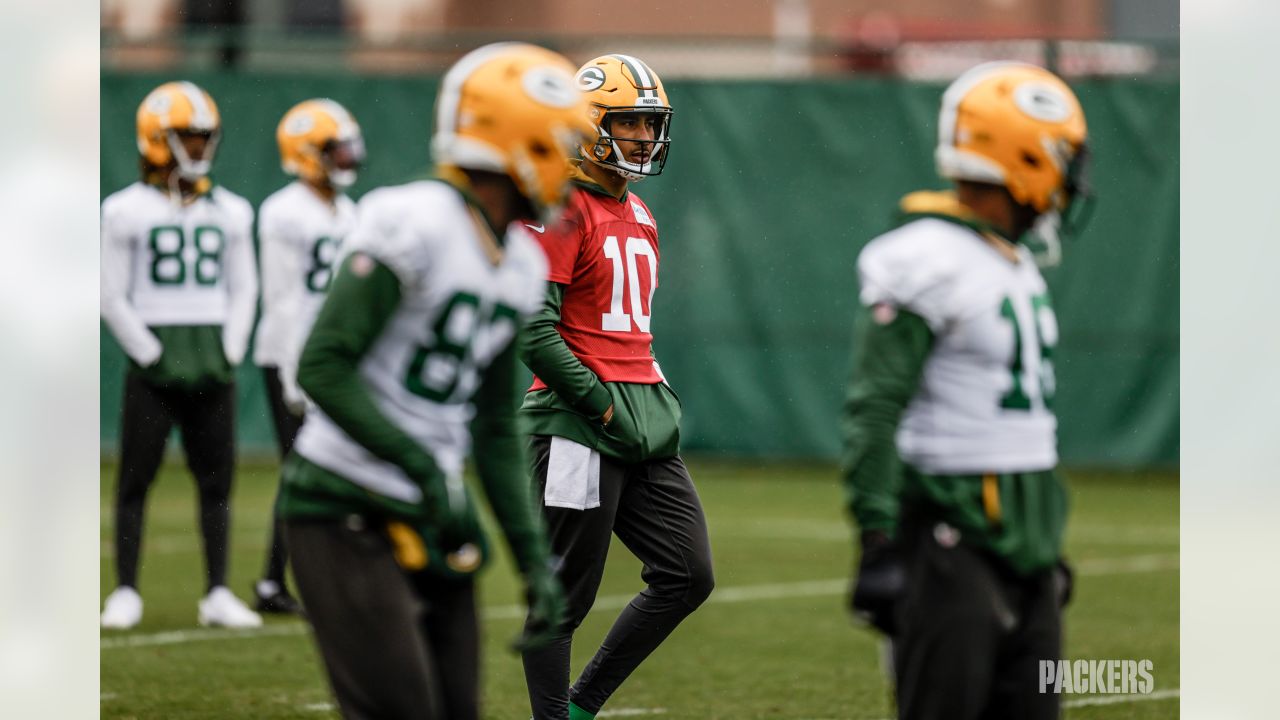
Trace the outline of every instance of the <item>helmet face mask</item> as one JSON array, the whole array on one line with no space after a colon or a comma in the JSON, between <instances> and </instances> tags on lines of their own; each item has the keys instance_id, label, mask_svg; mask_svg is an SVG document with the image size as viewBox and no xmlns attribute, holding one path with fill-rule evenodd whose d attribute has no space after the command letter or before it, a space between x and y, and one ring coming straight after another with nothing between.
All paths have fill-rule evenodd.
<instances>
[{"instance_id":1,"label":"helmet face mask","mask_svg":"<svg viewBox=\"0 0 1280 720\"><path fill-rule=\"evenodd\" d=\"M599 114L600 137L587 154L591 161L614 170L627 179L633 181L661 174L665 165L670 144L669 129L672 112L671 108L629 107L607 107L594 105L592 109L593 115ZM629 137L615 127L624 123L639 125L652 122L652 133L647 137ZM636 147L629 154L618 143L626 143ZM636 162L629 158L636 154L640 155Z\"/></svg>"},{"instance_id":2,"label":"helmet face mask","mask_svg":"<svg viewBox=\"0 0 1280 720\"><path fill-rule=\"evenodd\" d=\"M576 76L579 89L585 93L590 103L589 119L596 127L599 137L595 143L583 144L579 150L583 159L616 173L628 181L636 181L661 174L669 155L671 118L673 113L660 77L642 61L629 55L609 54L594 59L581 66ZM619 126L620 122L637 121L637 132L623 131Z\"/></svg>"},{"instance_id":3,"label":"helmet face mask","mask_svg":"<svg viewBox=\"0 0 1280 720\"><path fill-rule=\"evenodd\" d=\"M320 156L329 184L341 192L352 186L357 180L359 168L363 165L366 156L362 138L357 136L351 139L330 141L321 149Z\"/></svg>"},{"instance_id":4,"label":"helmet face mask","mask_svg":"<svg viewBox=\"0 0 1280 720\"><path fill-rule=\"evenodd\" d=\"M182 179L193 182L205 177L210 173L220 137L220 132L180 131L171 129L166 132L166 139L178 173ZM193 141L198 139L202 142Z\"/></svg>"}]
</instances>

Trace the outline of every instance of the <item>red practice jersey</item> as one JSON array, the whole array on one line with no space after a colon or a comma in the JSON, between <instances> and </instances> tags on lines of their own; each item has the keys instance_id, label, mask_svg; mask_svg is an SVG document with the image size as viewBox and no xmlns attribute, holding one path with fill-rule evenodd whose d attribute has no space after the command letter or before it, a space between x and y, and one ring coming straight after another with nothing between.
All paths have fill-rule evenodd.
<instances>
[{"instance_id":1,"label":"red practice jersey","mask_svg":"<svg viewBox=\"0 0 1280 720\"><path fill-rule=\"evenodd\" d=\"M558 329L571 352L603 381L654 384L664 380L651 354L652 337L650 331L651 301L658 282L659 247L657 227L647 207L634 193L628 193L623 200L575 186L561 224L533 234L540 240L549 261L548 280L565 286ZM536 376L530 391L543 389L547 386Z\"/></svg>"}]
</instances>

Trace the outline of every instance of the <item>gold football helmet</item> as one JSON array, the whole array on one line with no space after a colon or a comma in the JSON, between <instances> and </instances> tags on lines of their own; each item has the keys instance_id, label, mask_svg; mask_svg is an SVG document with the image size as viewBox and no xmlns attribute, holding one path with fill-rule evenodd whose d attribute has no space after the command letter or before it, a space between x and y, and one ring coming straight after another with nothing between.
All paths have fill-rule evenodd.
<instances>
[{"instance_id":1,"label":"gold football helmet","mask_svg":"<svg viewBox=\"0 0 1280 720\"><path fill-rule=\"evenodd\" d=\"M1084 176L1087 132L1084 114L1074 92L1058 77L1044 68L1021 63L995 62L980 65L959 76L944 93L939 122L939 140L935 157L939 173L946 178L1003 185L1017 203L1032 207L1038 214L1066 212L1073 199L1088 192Z\"/></svg>"},{"instance_id":2,"label":"gold football helmet","mask_svg":"<svg viewBox=\"0 0 1280 720\"><path fill-rule=\"evenodd\" d=\"M440 165L507 174L541 218L552 222L561 210L568 196L569 158L574 148L595 133L587 119L587 102L574 83L572 63L559 54L534 45L514 42L490 44L472 51L455 63L444 76L436 102L436 124L431 153Z\"/></svg>"},{"instance_id":3,"label":"gold football helmet","mask_svg":"<svg viewBox=\"0 0 1280 720\"><path fill-rule=\"evenodd\" d=\"M576 76L579 88L586 94L590 103L589 117L600 135L594 143L586 143L581 148L582 158L606 167L633 181L661 174L668 156L670 119L673 112L661 81L657 74L642 61L630 55L611 54L595 58L582 66ZM614 137L612 125L618 114L646 113L654 115L653 140L638 140ZM636 163L626 158L617 144L618 140L640 143L642 160Z\"/></svg>"},{"instance_id":4,"label":"gold football helmet","mask_svg":"<svg viewBox=\"0 0 1280 720\"><path fill-rule=\"evenodd\" d=\"M191 82L177 81L163 84L149 93L138 108L136 119L137 143L139 154L153 167L162 168L173 164L182 178L192 182L206 177L210 171L220 136L220 118L216 104L208 93ZM189 134L205 135L207 139L201 156L191 158L180 137Z\"/></svg>"},{"instance_id":5,"label":"gold football helmet","mask_svg":"<svg viewBox=\"0 0 1280 720\"><path fill-rule=\"evenodd\" d=\"M365 150L360 129L352 115L341 104L329 99L310 99L297 104L287 112L278 125L277 138L280 151L282 168L286 173L317 183L327 183L340 192L348 188L357 180L357 168L365 159Z\"/></svg>"}]
</instances>

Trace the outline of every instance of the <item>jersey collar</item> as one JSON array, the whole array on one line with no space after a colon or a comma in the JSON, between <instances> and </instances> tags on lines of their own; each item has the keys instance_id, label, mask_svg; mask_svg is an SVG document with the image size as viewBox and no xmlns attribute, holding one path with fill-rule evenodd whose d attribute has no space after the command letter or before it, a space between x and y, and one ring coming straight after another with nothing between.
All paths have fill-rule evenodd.
<instances>
[{"instance_id":1,"label":"jersey collar","mask_svg":"<svg viewBox=\"0 0 1280 720\"><path fill-rule=\"evenodd\" d=\"M494 224L481 204L472 192L470 183L465 173L457 167L445 165L437 165L428 179L443 182L457 191L462 197L467 205L483 219L487 229L491 230L495 240L500 247L505 243L505 234L492 231Z\"/></svg>"},{"instance_id":2,"label":"jersey collar","mask_svg":"<svg viewBox=\"0 0 1280 720\"><path fill-rule=\"evenodd\" d=\"M917 191L904 196L899 204L900 224L923 218L934 218L962 225L984 235L991 234L1005 241L1016 244L1000 230L976 215L959 201L954 191Z\"/></svg>"},{"instance_id":3,"label":"jersey collar","mask_svg":"<svg viewBox=\"0 0 1280 720\"><path fill-rule=\"evenodd\" d=\"M175 192L168 181L168 177L159 170L151 168L145 168L143 172L143 183L155 188L168 196L172 196ZM209 195L213 191L214 184L210 177L206 176L201 178L194 183L192 192L181 196L180 200L184 203L188 204L202 197Z\"/></svg>"},{"instance_id":4,"label":"jersey collar","mask_svg":"<svg viewBox=\"0 0 1280 720\"><path fill-rule=\"evenodd\" d=\"M620 197L613 195L607 190L583 171L582 166L583 160L579 159L570 160L572 167L570 177L571 183L583 190L615 200L621 204L626 202L630 192L627 188Z\"/></svg>"}]
</instances>

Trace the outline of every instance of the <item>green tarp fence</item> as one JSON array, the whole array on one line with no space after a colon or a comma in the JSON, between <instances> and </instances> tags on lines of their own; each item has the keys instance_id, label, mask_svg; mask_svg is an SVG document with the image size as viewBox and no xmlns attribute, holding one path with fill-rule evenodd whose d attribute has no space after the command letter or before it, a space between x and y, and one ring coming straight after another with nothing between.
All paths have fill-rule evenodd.
<instances>
[{"instance_id":1,"label":"green tarp fence","mask_svg":"<svg viewBox=\"0 0 1280 720\"><path fill-rule=\"evenodd\" d=\"M856 300L855 257L864 243L888 226L898 199L910 190L942 187L931 169L940 86L879 78L788 81L683 81L669 83L674 116L672 153L663 175L634 186L656 215L661 234L661 276L652 318L657 356L685 406L684 451L761 458L834 458L840 449L839 415L851 358L851 322ZM1065 464L1106 468L1176 465L1179 448L1179 91L1176 81L1090 80L1075 84L1089 119L1098 206L1084 236L1066 246L1063 266L1048 273L1062 332L1056 361L1061 453ZM286 109L305 97L330 96L354 111L365 132L370 159L353 194L420 175L427 167L436 78L227 74L188 75L211 92L221 107L225 129L214 178L257 204L287 181L279 165L273 130ZM145 94L168 76L107 74L102 77L101 178L103 196L135 180L134 111ZM268 452L274 443L260 372L246 365L239 380L238 436L241 450ZM104 328L101 357L101 435L105 451L116 448L124 367L123 354Z\"/></svg>"}]
</instances>

